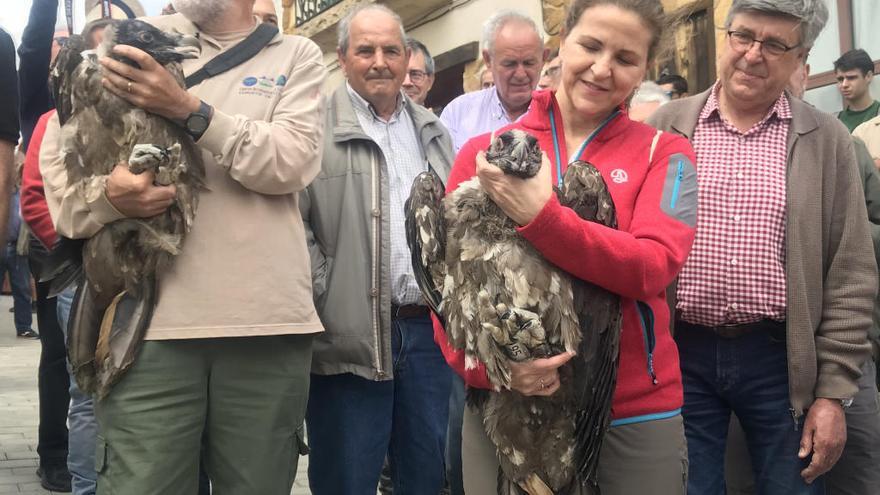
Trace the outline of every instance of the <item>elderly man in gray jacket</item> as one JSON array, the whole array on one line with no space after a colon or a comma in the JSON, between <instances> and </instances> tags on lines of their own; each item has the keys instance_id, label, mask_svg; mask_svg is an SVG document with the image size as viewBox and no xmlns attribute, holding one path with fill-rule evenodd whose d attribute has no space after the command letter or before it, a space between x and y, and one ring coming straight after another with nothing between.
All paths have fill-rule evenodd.
<instances>
[{"instance_id":1,"label":"elderly man in gray jacket","mask_svg":"<svg viewBox=\"0 0 880 495\"><path fill-rule=\"evenodd\" d=\"M690 460L689 492L710 495L724 493L723 457L731 409L743 426L759 493L823 494L822 475L836 463L847 437L844 411L858 391L859 370L871 351L867 339L877 282L877 271L852 141L840 123L784 92L790 76L808 53L829 15L821 0L734 0L726 22L727 39L719 65L719 82L707 92L663 106L649 121L660 129L684 135L692 141L697 155L700 211L694 247L678 281L675 330L680 353L685 399L683 411Z\"/></svg>"},{"instance_id":2,"label":"elderly man in gray jacket","mask_svg":"<svg viewBox=\"0 0 880 495\"><path fill-rule=\"evenodd\" d=\"M431 169L445 181L454 158L449 134L432 113L411 101L401 90L410 54L399 16L380 4L366 4L355 9L339 23L338 58L347 80L330 98L325 123L324 153L320 175L301 197L301 209L307 230L312 266L315 303L326 331L315 339L307 426L312 448L309 465L310 488L314 494L375 494L384 457L389 456L395 493L439 493L444 477L444 454L451 372L434 341L429 312L414 279L404 228L404 205L416 174Z\"/></svg>"}]
</instances>

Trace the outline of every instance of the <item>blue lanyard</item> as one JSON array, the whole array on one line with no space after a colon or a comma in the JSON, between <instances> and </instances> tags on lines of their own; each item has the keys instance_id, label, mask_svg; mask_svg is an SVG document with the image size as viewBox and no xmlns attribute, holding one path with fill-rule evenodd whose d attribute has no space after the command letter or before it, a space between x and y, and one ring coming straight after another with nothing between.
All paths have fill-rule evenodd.
<instances>
[{"instance_id":1,"label":"blue lanyard","mask_svg":"<svg viewBox=\"0 0 880 495\"><path fill-rule=\"evenodd\" d=\"M563 178L561 166L561 158L560 147L557 132L557 127L555 121L555 113L551 104L549 112L556 164L557 186L561 188ZM618 115L619 110L615 110L587 137L579 148L575 155L569 158L569 164L580 159L586 148L589 144L598 134L604 128Z\"/></svg>"}]
</instances>

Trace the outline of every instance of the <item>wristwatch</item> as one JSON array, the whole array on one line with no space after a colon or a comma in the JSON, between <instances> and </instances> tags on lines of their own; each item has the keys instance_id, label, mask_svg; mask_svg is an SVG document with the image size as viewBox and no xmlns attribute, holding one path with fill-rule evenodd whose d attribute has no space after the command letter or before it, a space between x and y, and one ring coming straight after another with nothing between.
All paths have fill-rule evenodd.
<instances>
[{"instance_id":1,"label":"wristwatch","mask_svg":"<svg viewBox=\"0 0 880 495\"><path fill-rule=\"evenodd\" d=\"M839 401L843 409L846 409L850 407L853 403L854 399L852 398L846 398L844 399L839 399Z\"/></svg>"},{"instance_id":2,"label":"wristwatch","mask_svg":"<svg viewBox=\"0 0 880 495\"><path fill-rule=\"evenodd\" d=\"M213 113L213 108L203 101L200 101L200 107L194 112L190 113L183 123L184 130L196 141L200 139L209 126Z\"/></svg>"}]
</instances>

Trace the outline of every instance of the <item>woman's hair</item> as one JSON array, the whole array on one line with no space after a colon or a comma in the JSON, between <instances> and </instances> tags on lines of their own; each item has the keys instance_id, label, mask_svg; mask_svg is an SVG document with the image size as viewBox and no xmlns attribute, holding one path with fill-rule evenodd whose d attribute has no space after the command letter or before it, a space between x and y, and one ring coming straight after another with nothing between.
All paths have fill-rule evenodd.
<instances>
[{"instance_id":1,"label":"woman's hair","mask_svg":"<svg viewBox=\"0 0 880 495\"><path fill-rule=\"evenodd\" d=\"M660 0L573 0L568 8L564 23L564 33L570 33L578 23L584 11L589 8L601 5L612 5L635 13L649 29L652 36L648 54L648 62L653 61L661 51L669 47L673 29L668 29L670 20L665 13Z\"/></svg>"}]
</instances>

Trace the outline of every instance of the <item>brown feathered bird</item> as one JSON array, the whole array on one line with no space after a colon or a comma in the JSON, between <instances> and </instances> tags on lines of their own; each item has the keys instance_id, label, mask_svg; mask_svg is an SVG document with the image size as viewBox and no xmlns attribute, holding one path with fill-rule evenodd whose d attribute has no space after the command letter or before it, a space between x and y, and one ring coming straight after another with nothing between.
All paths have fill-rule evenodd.
<instances>
[{"instance_id":1,"label":"brown feathered bird","mask_svg":"<svg viewBox=\"0 0 880 495\"><path fill-rule=\"evenodd\" d=\"M544 259L539 252L516 232L516 226L488 196L476 178L462 183L446 198L438 176L427 171L416 178L407 205L407 235L416 277L427 303L443 321L451 347L464 351L467 369L483 362L495 391L469 390L468 402L479 409L488 436L495 446L500 463L498 494L568 494L578 485L595 487L599 449L610 421L611 401L616 381L621 317L619 297L584 281L572 277ZM560 203L573 209L582 218L616 228L614 205L599 171L591 165L580 161L568 166L559 195ZM528 397L510 389L510 363L553 356L566 351L576 351L576 356L560 369L560 389L550 397ZM494 138L485 157L506 173L525 178L534 177L541 165L541 152L535 137L515 129Z\"/></svg>"},{"instance_id":2,"label":"brown feathered bird","mask_svg":"<svg viewBox=\"0 0 880 495\"><path fill-rule=\"evenodd\" d=\"M166 33L141 20L116 21L106 29L103 43L94 51L86 50L82 38L73 36L59 55L51 73L53 90L61 128L61 148L69 186L77 188L85 199L104 194L105 182L100 178L109 174L118 163L128 163L132 173L154 172L156 185L176 185L178 197L163 214L149 218L126 218L109 223L82 244L81 257L70 260L51 270L54 291L83 274L71 312L69 330L69 356L78 384L83 390L103 397L133 362L157 300L156 280L181 250L185 235L192 225L199 189L204 181L204 164L192 140L181 127L164 118L136 107L101 87L102 69L98 62L99 56L108 56L134 66L135 62L114 54L112 48L118 44L130 45L145 51L170 72L181 87L185 85L180 61L198 56L198 41L173 33Z\"/></svg>"}]
</instances>

